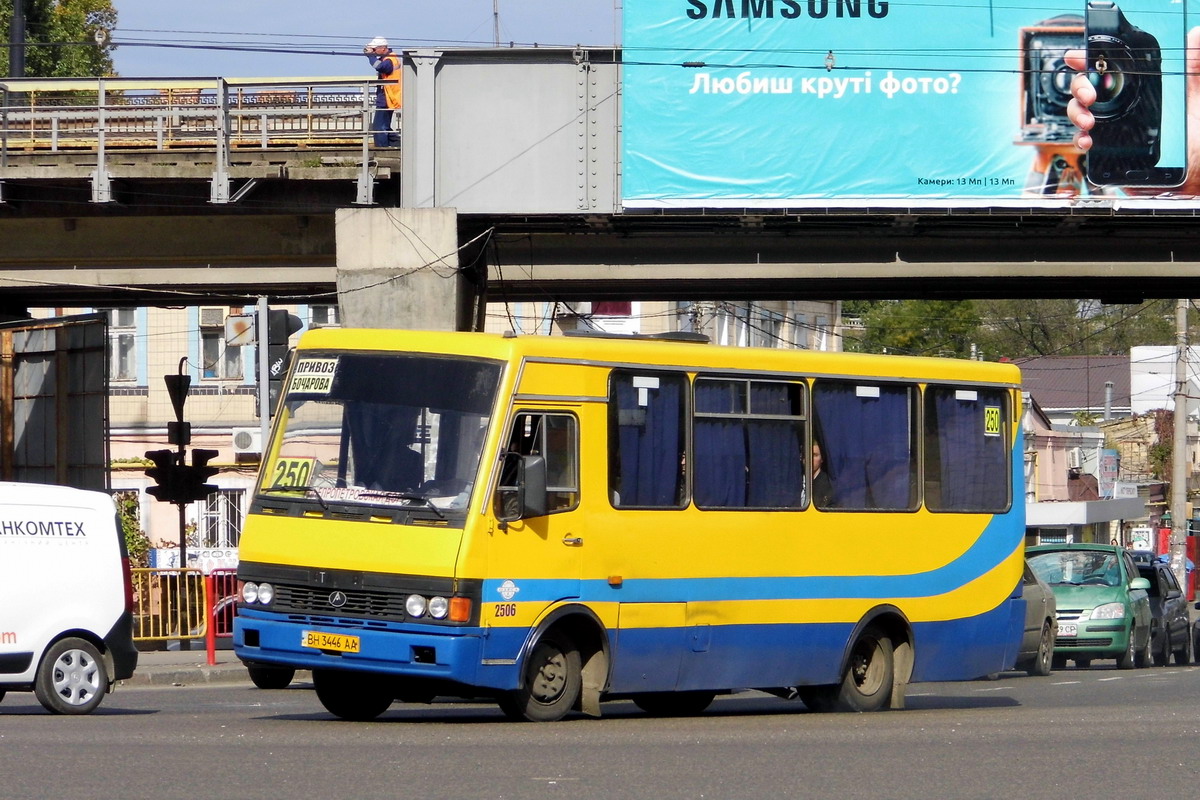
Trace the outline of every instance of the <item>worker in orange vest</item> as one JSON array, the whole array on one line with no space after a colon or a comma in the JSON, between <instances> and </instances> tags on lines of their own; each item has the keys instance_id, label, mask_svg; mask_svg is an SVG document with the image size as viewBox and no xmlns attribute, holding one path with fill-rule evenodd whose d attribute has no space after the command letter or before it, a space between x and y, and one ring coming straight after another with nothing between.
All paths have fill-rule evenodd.
<instances>
[{"instance_id":1,"label":"worker in orange vest","mask_svg":"<svg viewBox=\"0 0 1200 800\"><path fill-rule=\"evenodd\" d=\"M387 39L380 37L375 37L362 49L382 83L376 88L376 109L370 130L375 131L374 142L376 147L398 147L400 143L400 136L393 123L402 107L402 80L401 57L390 49Z\"/></svg>"}]
</instances>

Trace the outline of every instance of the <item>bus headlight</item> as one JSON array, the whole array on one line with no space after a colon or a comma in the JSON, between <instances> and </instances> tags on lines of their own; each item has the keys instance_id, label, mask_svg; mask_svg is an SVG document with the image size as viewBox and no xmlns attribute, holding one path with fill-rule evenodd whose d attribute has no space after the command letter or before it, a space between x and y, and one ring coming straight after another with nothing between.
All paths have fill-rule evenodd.
<instances>
[{"instance_id":1,"label":"bus headlight","mask_svg":"<svg viewBox=\"0 0 1200 800\"><path fill-rule=\"evenodd\" d=\"M268 583L245 582L242 587L242 600L248 604L268 604L272 602L274 594L274 589L272 585Z\"/></svg>"},{"instance_id":2,"label":"bus headlight","mask_svg":"<svg viewBox=\"0 0 1200 800\"><path fill-rule=\"evenodd\" d=\"M429 600L428 607L428 611L431 617L435 619L445 619L449 611L449 602L445 597L439 596L435 596Z\"/></svg>"},{"instance_id":3,"label":"bus headlight","mask_svg":"<svg viewBox=\"0 0 1200 800\"><path fill-rule=\"evenodd\" d=\"M415 618L423 616L426 612L427 608L427 602L425 597L417 594L413 594L408 596L405 602L405 609L408 615Z\"/></svg>"}]
</instances>

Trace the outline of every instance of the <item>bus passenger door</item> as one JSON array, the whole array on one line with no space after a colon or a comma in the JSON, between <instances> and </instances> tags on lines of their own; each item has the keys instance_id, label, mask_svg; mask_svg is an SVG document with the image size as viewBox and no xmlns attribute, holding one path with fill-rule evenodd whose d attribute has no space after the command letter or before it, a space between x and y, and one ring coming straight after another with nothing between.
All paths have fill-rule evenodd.
<instances>
[{"instance_id":1,"label":"bus passenger door","mask_svg":"<svg viewBox=\"0 0 1200 800\"><path fill-rule=\"evenodd\" d=\"M487 644L489 658L503 658L518 634L523 641L524 635L554 603L579 599L583 561L587 540L579 505L579 423L574 413L541 409L518 409L514 414L506 446L508 453L543 456L546 467L546 514L497 524L491 538L488 569L491 591L483 599L483 624L496 630Z\"/></svg>"}]
</instances>

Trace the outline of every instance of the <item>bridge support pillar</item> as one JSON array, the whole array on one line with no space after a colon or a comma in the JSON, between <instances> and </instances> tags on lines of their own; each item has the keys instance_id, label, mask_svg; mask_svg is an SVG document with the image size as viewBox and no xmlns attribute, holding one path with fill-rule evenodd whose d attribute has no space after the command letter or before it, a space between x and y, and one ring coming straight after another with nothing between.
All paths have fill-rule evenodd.
<instances>
[{"instance_id":1,"label":"bridge support pillar","mask_svg":"<svg viewBox=\"0 0 1200 800\"><path fill-rule=\"evenodd\" d=\"M459 270L457 210L440 208L347 208L336 211L337 292L342 324L348 327L396 328L435 330L470 330L469 285Z\"/></svg>"}]
</instances>

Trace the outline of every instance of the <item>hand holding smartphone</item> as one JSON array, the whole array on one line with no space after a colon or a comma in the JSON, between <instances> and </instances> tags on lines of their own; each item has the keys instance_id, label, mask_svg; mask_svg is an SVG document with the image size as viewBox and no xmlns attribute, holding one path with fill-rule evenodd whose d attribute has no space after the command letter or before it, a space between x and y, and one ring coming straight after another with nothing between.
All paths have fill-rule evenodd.
<instances>
[{"instance_id":1,"label":"hand holding smartphone","mask_svg":"<svg viewBox=\"0 0 1200 800\"><path fill-rule=\"evenodd\" d=\"M1095 118L1087 164L1089 181L1097 185L1122 186L1173 187L1181 185L1187 176L1185 47L1187 26L1186 14L1181 0L1122 0L1121 6L1111 0L1087 0L1085 17L1088 79L1096 90L1096 101L1089 107Z\"/></svg>"}]
</instances>

